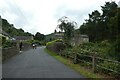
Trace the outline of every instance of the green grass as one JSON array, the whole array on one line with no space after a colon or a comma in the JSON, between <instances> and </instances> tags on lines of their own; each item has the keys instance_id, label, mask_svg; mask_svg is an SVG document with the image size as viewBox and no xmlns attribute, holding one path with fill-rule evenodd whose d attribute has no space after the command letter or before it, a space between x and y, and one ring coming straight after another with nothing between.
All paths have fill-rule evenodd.
<instances>
[{"instance_id":1,"label":"green grass","mask_svg":"<svg viewBox=\"0 0 120 80\"><path fill-rule=\"evenodd\" d=\"M86 69L81 66L79 65L81 64L73 64L71 60L58 55L55 53L45 48L45 51L56 59L62 62L63 63L76 71L87 78L97 79L98 80L98 78L103 78L101 75L93 73Z\"/></svg>"}]
</instances>

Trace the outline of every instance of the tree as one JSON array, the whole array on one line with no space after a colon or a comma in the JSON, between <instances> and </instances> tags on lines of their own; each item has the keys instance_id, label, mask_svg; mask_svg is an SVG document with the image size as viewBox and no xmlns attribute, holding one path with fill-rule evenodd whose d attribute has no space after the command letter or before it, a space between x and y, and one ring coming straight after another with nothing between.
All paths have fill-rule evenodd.
<instances>
[{"instance_id":1,"label":"tree","mask_svg":"<svg viewBox=\"0 0 120 80\"><path fill-rule=\"evenodd\" d=\"M64 41L69 44L69 43L71 39L74 35L74 31L77 24L76 22L70 20L68 17L65 16L61 18L57 21L59 22L58 26L62 33L63 31L64 35Z\"/></svg>"},{"instance_id":2,"label":"tree","mask_svg":"<svg viewBox=\"0 0 120 80\"><path fill-rule=\"evenodd\" d=\"M45 35L38 32L37 32L34 37L35 40L37 40L41 41L45 39Z\"/></svg>"},{"instance_id":3,"label":"tree","mask_svg":"<svg viewBox=\"0 0 120 80\"><path fill-rule=\"evenodd\" d=\"M96 41L109 40L113 40L113 42L116 38L118 30L117 32L117 21L118 23L117 18L117 4L114 2L105 2L107 3L103 6L101 6L103 12L101 15L97 10L93 11L90 15L89 13L89 19L87 19L85 23L82 25L81 24L80 31L81 33L86 34L89 36L90 40L91 41L95 42Z\"/></svg>"},{"instance_id":4,"label":"tree","mask_svg":"<svg viewBox=\"0 0 120 80\"><path fill-rule=\"evenodd\" d=\"M99 11L96 10L94 11L90 14L89 15L89 19L86 20L86 23L83 23L83 25L81 25L80 30L81 33L86 34L90 37L90 41L96 41L102 38L99 36L101 35L100 32L102 27L100 26L101 22L101 13L100 15Z\"/></svg>"},{"instance_id":5,"label":"tree","mask_svg":"<svg viewBox=\"0 0 120 80\"><path fill-rule=\"evenodd\" d=\"M31 33L27 32L26 31L24 35L27 36L33 36Z\"/></svg>"},{"instance_id":6,"label":"tree","mask_svg":"<svg viewBox=\"0 0 120 80\"><path fill-rule=\"evenodd\" d=\"M120 40L120 8L118 8L117 13L117 20L118 24L117 22L117 27L118 31L117 29L118 36L117 34L117 40L119 38Z\"/></svg>"},{"instance_id":7,"label":"tree","mask_svg":"<svg viewBox=\"0 0 120 80\"><path fill-rule=\"evenodd\" d=\"M11 37L16 36L32 36L32 34L28 32L25 32L22 28L18 29L15 28L14 25L9 23L6 19L2 19L2 30L9 34Z\"/></svg>"},{"instance_id":8,"label":"tree","mask_svg":"<svg viewBox=\"0 0 120 80\"><path fill-rule=\"evenodd\" d=\"M104 23L106 29L107 29L107 32L106 32L107 33L107 37L109 40L113 40L113 38L115 38L116 33L114 33L115 31L114 30L115 30L115 28L113 29L113 25L112 25L114 22L112 22L113 21L115 20L115 17L117 12L117 4L113 1L112 2L106 2L106 4L104 6L101 6L103 13L102 16L105 24ZM113 23L111 24L111 22ZM113 18L114 18L114 19Z\"/></svg>"},{"instance_id":9,"label":"tree","mask_svg":"<svg viewBox=\"0 0 120 80\"><path fill-rule=\"evenodd\" d=\"M119 61L120 61L120 56L119 58L120 54L120 8L117 8L117 12L116 16L111 18L110 20L111 22L110 21L111 31L114 35L113 37L112 35L114 42L112 44L111 49L109 51L108 56L110 56L110 57L115 59Z\"/></svg>"},{"instance_id":10,"label":"tree","mask_svg":"<svg viewBox=\"0 0 120 80\"><path fill-rule=\"evenodd\" d=\"M102 16L106 19L109 19L110 17L114 17L116 13L117 9L117 5L118 6L113 0L110 4L110 2L106 2L104 6L101 6L103 12Z\"/></svg>"},{"instance_id":11,"label":"tree","mask_svg":"<svg viewBox=\"0 0 120 80\"><path fill-rule=\"evenodd\" d=\"M55 29L54 33L57 33L57 30Z\"/></svg>"}]
</instances>

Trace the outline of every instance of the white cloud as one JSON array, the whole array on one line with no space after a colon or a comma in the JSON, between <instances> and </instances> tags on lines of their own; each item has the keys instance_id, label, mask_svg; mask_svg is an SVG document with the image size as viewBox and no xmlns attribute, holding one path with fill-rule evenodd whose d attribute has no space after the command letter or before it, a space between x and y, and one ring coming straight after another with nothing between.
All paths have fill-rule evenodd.
<instances>
[{"instance_id":1,"label":"white cloud","mask_svg":"<svg viewBox=\"0 0 120 80\"><path fill-rule=\"evenodd\" d=\"M76 21L78 24L78 26L83 23L84 19L88 18L88 13L90 13L95 10L99 10L100 12L100 6L105 4L105 1L112 1L110 0L0 0L0 15L4 18L8 20L11 24L14 24L16 28L23 28L24 30L35 34L36 32L45 33L43 34L48 34L53 32L57 25L57 21L60 17L65 16L67 16L72 20ZM115 0L117 1L119 0Z\"/></svg>"}]
</instances>

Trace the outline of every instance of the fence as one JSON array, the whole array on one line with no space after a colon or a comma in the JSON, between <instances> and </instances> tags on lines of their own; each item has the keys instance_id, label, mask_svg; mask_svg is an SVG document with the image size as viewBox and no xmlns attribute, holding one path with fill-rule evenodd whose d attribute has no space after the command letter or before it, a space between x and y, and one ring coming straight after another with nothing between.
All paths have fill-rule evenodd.
<instances>
[{"instance_id":1,"label":"fence","mask_svg":"<svg viewBox=\"0 0 120 80\"><path fill-rule=\"evenodd\" d=\"M76 63L74 64L82 62L85 63L89 64L92 68L92 71L95 72L101 70L105 71L104 70L107 72L111 72L118 76L120 76L120 62L112 60L101 58L94 55L96 54L94 54L91 56L83 54L78 54L80 53L75 54L74 52L74 55L70 55L69 53L65 54L61 54L63 53L59 54L62 56L66 56L65 57L73 59L73 63ZM103 63L106 63L104 64L108 66L105 66L104 67Z\"/></svg>"}]
</instances>

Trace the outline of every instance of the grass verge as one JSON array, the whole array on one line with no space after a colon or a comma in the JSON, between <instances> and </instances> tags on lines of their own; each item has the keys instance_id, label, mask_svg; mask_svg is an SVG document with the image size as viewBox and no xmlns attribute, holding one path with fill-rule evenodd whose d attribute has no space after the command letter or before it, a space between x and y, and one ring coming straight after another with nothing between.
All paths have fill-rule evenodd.
<instances>
[{"instance_id":1,"label":"grass verge","mask_svg":"<svg viewBox=\"0 0 120 80\"><path fill-rule=\"evenodd\" d=\"M66 58L63 57L56 54L56 53L49 50L45 48L45 51L56 59L60 61L66 65L73 69L82 75L88 78L91 78L95 80L98 80L98 78L102 78L104 77L98 74L93 73L86 69L81 66L79 65L81 64L73 64L73 63L70 59Z\"/></svg>"}]
</instances>

